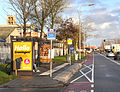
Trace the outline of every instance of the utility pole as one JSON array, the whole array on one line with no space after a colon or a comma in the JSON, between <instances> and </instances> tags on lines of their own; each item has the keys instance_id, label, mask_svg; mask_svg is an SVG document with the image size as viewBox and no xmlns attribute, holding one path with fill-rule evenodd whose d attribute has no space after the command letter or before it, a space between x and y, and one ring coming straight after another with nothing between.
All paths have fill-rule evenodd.
<instances>
[{"instance_id":1,"label":"utility pole","mask_svg":"<svg viewBox=\"0 0 120 92\"><path fill-rule=\"evenodd\" d=\"M79 18L79 59L81 59L81 40L82 28L82 24L80 20L80 12L78 10L78 12L79 16L78 14ZM89 4L86 6L93 6L95 4ZM84 47L84 57L85 55L85 46ZM85 44L85 40L84 40L84 44ZM85 39L85 35L84 38Z\"/></svg>"},{"instance_id":2,"label":"utility pole","mask_svg":"<svg viewBox=\"0 0 120 92\"><path fill-rule=\"evenodd\" d=\"M82 27L82 23L80 21L80 13L79 15L79 60L81 60L81 35Z\"/></svg>"}]
</instances>

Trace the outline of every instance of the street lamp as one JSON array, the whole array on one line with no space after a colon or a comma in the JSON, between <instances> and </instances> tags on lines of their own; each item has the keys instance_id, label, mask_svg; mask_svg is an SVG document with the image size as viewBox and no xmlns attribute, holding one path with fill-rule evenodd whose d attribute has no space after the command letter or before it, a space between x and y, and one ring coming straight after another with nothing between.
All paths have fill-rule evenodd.
<instances>
[{"instance_id":1,"label":"street lamp","mask_svg":"<svg viewBox=\"0 0 120 92\"><path fill-rule=\"evenodd\" d=\"M81 61L81 38L82 36L81 37L82 29L82 24L80 20L80 13L79 15L79 58ZM93 6L95 4L89 4L86 6ZM85 46L84 47L84 57L85 55ZM85 36L84 34L84 38L85 40ZM85 43L83 44L85 45ZM79 13L79 12L78 11L78 13Z\"/></svg>"}]
</instances>

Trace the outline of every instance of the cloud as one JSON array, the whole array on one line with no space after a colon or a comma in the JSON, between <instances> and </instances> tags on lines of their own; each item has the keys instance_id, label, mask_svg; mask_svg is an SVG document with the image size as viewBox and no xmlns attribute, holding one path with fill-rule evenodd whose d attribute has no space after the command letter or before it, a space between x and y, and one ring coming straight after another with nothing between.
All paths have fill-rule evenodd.
<instances>
[{"instance_id":1,"label":"cloud","mask_svg":"<svg viewBox=\"0 0 120 92\"><path fill-rule=\"evenodd\" d=\"M110 27L108 26L112 23L104 23L101 25L101 29L106 29L104 28Z\"/></svg>"},{"instance_id":2,"label":"cloud","mask_svg":"<svg viewBox=\"0 0 120 92\"><path fill-rule=\"evenodd\" d=\"M96 30L97 31L92 33L95 34L100 35L96 37L98 38L93 37L93 38L88 39L91 43L93 39L95 41L94 44L100 44L100 41L104 39L111 39L120 37L120 25L119 27L120 23L120 6L119 8L120 1L118 0L113 1L111 0L71 0L69 1L73 4L69 5L73 7L73 8L67 10L67 14L65 15L70 16L74 17L74 18L77 24L78 19L78 15L77 11L79 7L83 5L87 5L91 3L94 3L95 5L91 7L87 8L85 7L81 8L83 9L82 14L82 18L84 15L87 16L90 20L94 21L91 24Z\"/></svg>"}]
</instances>

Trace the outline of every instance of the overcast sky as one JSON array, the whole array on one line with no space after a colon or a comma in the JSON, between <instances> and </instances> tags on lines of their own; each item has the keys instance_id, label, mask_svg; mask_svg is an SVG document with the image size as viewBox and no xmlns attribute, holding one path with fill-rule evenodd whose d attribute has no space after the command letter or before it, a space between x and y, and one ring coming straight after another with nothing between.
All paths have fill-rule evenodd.
<instances>
[{"instance_id":1,"label":"overcast sky","mask_svg":"<svg viewBox=\"0 0 120 92\"><path fill-rule=\"evenodd\" d=\"M68 7L70 8L65 9L64 13L62 14L64 18L73 17L77 22L78 16L78 12L79 10L82 18L87 17L94 22L92 22L92 26L95 28L95 32L91 33L93 34L97 34L97 36L96 37L92 37L87 40L86 42L91 45L99 46L100 45L102 40L105 39L111 39L120 37L120 31L119 33L120 29L120 0L69 0ZM15 14L11 12L13 11L8 10L10 11L8 12L7 10L9 6L7 5L7 1L9 0L0 0L0 24L7 24L7 15ZM88 6L86 5L90 4L93 3L96 5L92 6Z\"/></svg>"}]
</instances>

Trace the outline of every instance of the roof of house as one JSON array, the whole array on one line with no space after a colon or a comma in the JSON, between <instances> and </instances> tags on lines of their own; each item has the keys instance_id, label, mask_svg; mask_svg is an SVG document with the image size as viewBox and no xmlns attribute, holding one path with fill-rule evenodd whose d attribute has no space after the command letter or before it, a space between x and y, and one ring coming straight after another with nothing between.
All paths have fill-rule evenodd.
<instances>
[{"instance_id":1,"label":"roof of house","mask_svg":"<svg viewBox=\"0 0 120 92\"><path fill-rule=\"evenodd\" d=\"M15 28L13 27L0 27L0 40L4 40L9 36L12 31L14 31Z\"/></svg>"}]
</instances>

